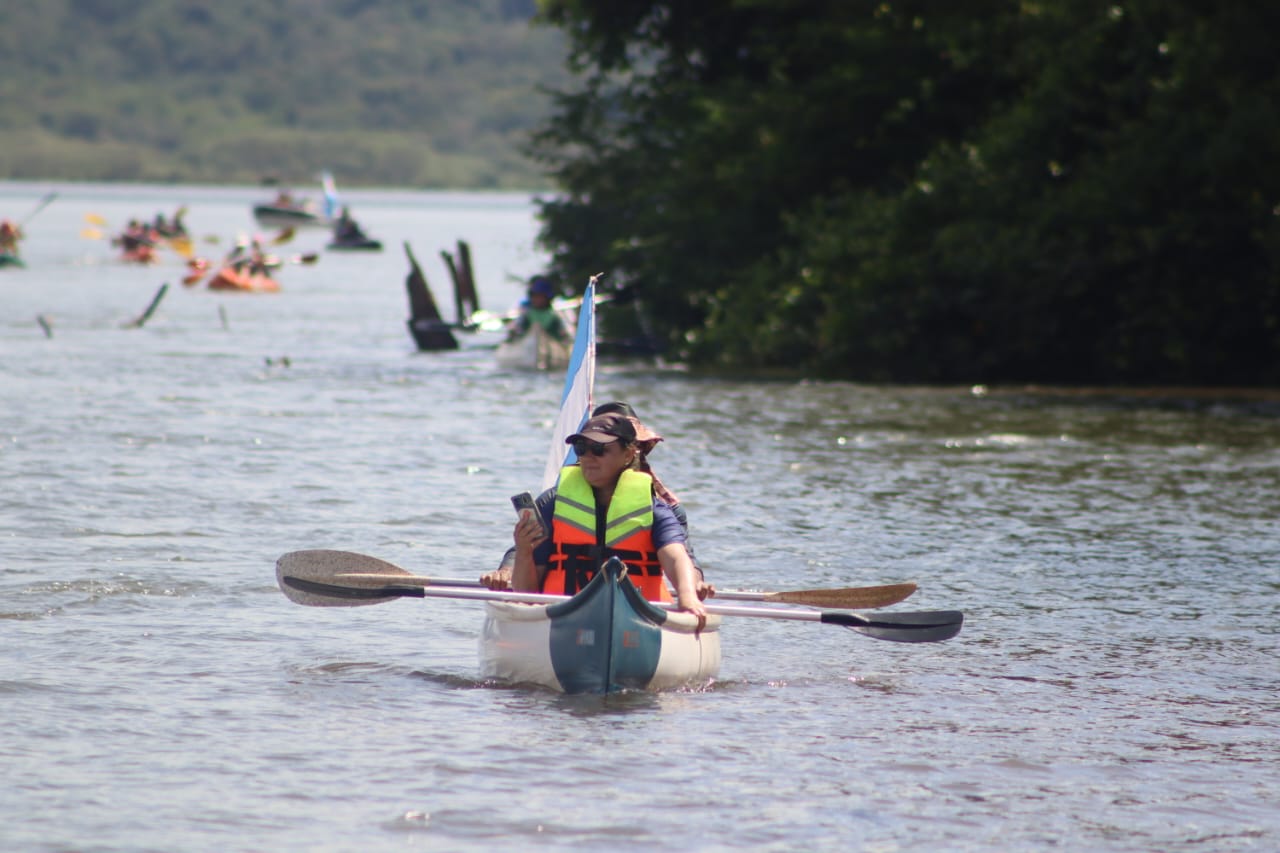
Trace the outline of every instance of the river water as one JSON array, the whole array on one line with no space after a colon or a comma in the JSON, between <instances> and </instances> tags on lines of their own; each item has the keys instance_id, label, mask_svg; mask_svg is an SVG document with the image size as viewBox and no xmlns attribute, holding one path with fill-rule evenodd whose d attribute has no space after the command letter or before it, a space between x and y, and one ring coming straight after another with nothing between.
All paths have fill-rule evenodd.
<instances>
[{"instance_id":1,"label":"river water","mask_svg":"<svg viewBox=\"0 0 1280 853\"><path fill-rule=\"evenodd\" d=\"M362 608L299 608L276 589L274 559L296 548L337 548L373 554L419 574L472 577L493 565L511 537L510 494L538 486L563 378L499 371L486 347L419 355L407 332L402 241L410 240L447 315L451 301L439 250L470 242L485 308L505 310L540 263L527 197L349 191L354 214L388 250L285 267L279 295L230 294L182 288L176 255L148 269L120 264L105 241L82 233L89 215L112 226L188 204L187 224L215 256L242 230L260 189L63 185L58 200L27 223L26 270L0 270L0 768L0 849L17 851L546 850L1280 850L1280 406L1274 395L1111 394L707 378L645 364L601 365L595 398L628 400L667 438L652 462L687 505L700 557L721 587L778 589L917 581L921 590L897 609L963 609L966 629L946 644L901 645L873 640L832 625L725 617L721 677L701 690L605 697L566 697L478 680L479 604L411 599ZM0 183L0 215L22 218L50 187ZM172 288L144 328L124 329L165 281ZM301 233L281 254L321 251L326 234Z\"/></svg>"}]
</instances>

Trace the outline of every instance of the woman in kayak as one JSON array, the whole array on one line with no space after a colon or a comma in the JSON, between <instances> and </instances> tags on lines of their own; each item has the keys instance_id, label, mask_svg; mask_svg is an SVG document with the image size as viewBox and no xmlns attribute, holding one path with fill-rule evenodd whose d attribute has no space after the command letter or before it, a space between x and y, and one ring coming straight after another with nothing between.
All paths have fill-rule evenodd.
<instances>
[{"instance_id":1,"label":"woman in kayak","mask_svg":"<svg viewBox=\"0 0 1280 853\"><path fill-rule=\"evenodd\" d=\"M523 511L514 531L515 553L511 577L512 589L572 595L582 588L610 556L619 556L627 565L629 577L649 600L670 600L666 580L675 588L679 608L705 619L705 612L698 594L697 572L685 546L685 533L670 506L654 496L652 477L638 470L639 452L635 427L626 415L611 413L590 418L579 432L566 438L578 455L578 463L562 468L555 501L538 512Z\"/></svg>"},{"instance_id":2,"label":"woman in kayak","mask_svg":"<svg viewBox=\"0 0 1280 853\"><path fill-rule=\"evenodd\" d=\"M611 401L595 407L590 414L592 418L606 414L621 414L629 419L636 434L635 446L638 452L635 468L651 476L655 496L671 508L685 534L685 545L697 573L697 590L700 600L715 596L715 586L705 581L705 575L697 560L689 536L689 526L686 512L677 495L662 482L648 461L648 456L664 438L643 423L631 405L621 401ZM506 551L497 570L483 574L479 581L489 589L498 590L510 589L511 573L514 562L515 548L511 547ZM556 487L552 486L541 493L534 502L538 513L550 512L557 493Z\"/></svg>"}]
</instances>

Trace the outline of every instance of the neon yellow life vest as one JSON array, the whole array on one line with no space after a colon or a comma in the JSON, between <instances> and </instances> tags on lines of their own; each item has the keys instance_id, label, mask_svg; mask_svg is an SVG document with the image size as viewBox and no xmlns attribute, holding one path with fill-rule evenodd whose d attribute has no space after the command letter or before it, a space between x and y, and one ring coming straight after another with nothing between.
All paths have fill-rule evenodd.
<instances>
[{"instance_id":1,"label":"neon yellow life vest","mask_svg":"<svg viewBox=\"0 0 1280 853\"><path fill-rule=\"evenodd\" d=\"M607 511L603 542L597 537L595 496L580 467L575 465L562 468L553 513L553 547L542 589L549 594L574 594L584 586L609 557L617 556L628 566L628 577L649 601L671 601L653 539L653 484L649 475L633 470L622 471Z\"/></svg>"}]
</instances>

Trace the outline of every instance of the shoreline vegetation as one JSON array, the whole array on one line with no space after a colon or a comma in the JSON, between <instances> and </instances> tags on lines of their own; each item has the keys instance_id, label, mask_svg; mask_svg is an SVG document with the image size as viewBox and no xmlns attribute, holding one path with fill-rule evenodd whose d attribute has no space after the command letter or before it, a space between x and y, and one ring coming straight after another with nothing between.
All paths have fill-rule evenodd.
<instances>
[{"instance_id":1,"label":"shoreline vegetation","mask_svg":"<svg viewBox=\"0 0 1280 853\"><path fill-rule=\"evenodd\" d=\"M551 183L524 151L528 133L551 112L551 98L542 90L564 82L564 37L554 28L533 25L535 0L435 0L431 3L370 4L354 12L333 1L287 0L267 6L234 0L201 9L164 0L144 0L119 9L52 0L36 15L11 16L0 33L0 91L7 109L0 119L0 179L101 182L259 184L268 176L285 185L311 184L314 172L328 168L345 186L462 190L540 190Z\"/></svg>"}]
</instances>

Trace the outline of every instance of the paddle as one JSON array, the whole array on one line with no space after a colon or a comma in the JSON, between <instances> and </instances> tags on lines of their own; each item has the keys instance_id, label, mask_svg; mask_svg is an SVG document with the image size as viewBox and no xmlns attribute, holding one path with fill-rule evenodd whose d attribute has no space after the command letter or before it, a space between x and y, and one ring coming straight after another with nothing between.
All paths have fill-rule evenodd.
<instances>
[{"instance_id":1,"label":"paddle","mask_svg":"<svg viewBox=\"0 0 1280 853\"><path fill-rule=\"evenodd\" d=\"M187 235L179 235L166 238L169 246L177 253L187 260L194 258L194 246L191 238Z\"/></svg>"},{"instance_id":2,"label":"paddle","mask_svg":"<svg viewBox=\"0 0 1280 853\"><path fill-rule=\"evenodd\" d=\"M359 606L381 603L402 597L455 599L540 604L549 604L567 600L566 596L497 591L456 587L413 586L406 583L379 586L370 576L355 573L353 577L342 578L343 572L334 569L349 556L347 552L314 550L287 553L277 560L277 580L282 591L291 601L308 606ZM937 642L955 636L962 628L963 614L956 611L939 611L862 614L846 612L704 604L708 614L803 621L841 625L874 638L899 642ZM653 602L654 606L670 610L678 609L674 604ZM385 564L396 571L379 573L401 577L396 566Z\"/></svg>"},{"instance_id":3,"label":"paddle","mask_svg":"<svg viewBox=\"0 0 1280 853\"><path fill-rule=\"evenodd\" d=\"M438 586L469 588L486 588L478 581L468 579L415 576L393 564L377 558L352 552L329 550L295 551L280 559L288 560L287 569L291 575L330 584L364 587L394 585L421 587ZM917 587L913 582L876 586L844 588L825 588L774 592L738 590L716 590L717 599L793 604L846 609L862 609L887 606L904 600L916 591Z\"/></svg>"},{"instance_id":4,"label":"paddle","mask_svg":"<svg viewBox=\"0 0 1280 853\"><path fill-rule=\"evenodd\" d=\"M423 351L458 350L458 343L447 324L443 322L428 283L412 251L408 241L404 241L404 248L411 268L405 282L409 299L411 316L408 322L410 332L419 350Z\"/></svg>"},{"instance_id":5,"label":"paddle","mask_svg":"<svg viewBox=\"0 0 1280 853\"><path fill-rule=\"evenodd\" d=\"M168 283L164 283L157 291L149 305L139 317L134 320L122 325L122 328L141 328L152 315L160 303L167 291L169 287Z\"/></svg>"},{"instance_id":6,"label":"paddle","mask_svg":"<svg viewBox=\"0 0 1280 853\"><path fill-rule=\"evenodd\" d=\"M59 192L51 191L44 196L37 204L35 208L26 215L18 224L19 229L25 225L53 201L57 198Z\"/></svg>"}]
</instances>

